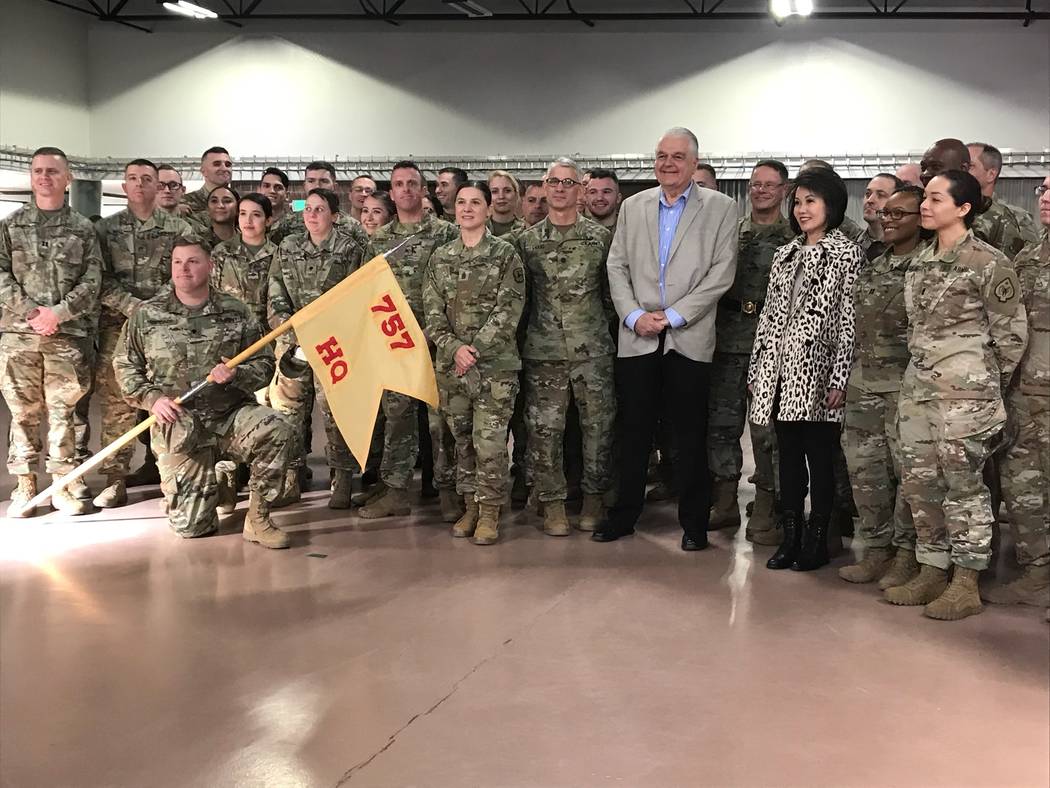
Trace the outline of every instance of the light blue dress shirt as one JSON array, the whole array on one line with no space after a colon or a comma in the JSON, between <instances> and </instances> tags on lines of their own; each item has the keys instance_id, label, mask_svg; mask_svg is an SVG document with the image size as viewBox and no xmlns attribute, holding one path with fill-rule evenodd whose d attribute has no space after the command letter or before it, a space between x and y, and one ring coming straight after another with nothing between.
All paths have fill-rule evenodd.
<instances>
[{"instance_id":1,"label":"light blue dress shirt","mask_svg":"<svg viewBox=\"0 0 1050 788\"><path fill-rule=\"evenodd\" d=\"M665 193L661 190L659 201L658 227L659 287L661 295L661 306L672 328L680 328L686 324L686 320L672 308L667 307L665 284L666 267L669 261L672 244L681 218L694 185L690 183L685 192L677 198L673 204L667 204ZM628 315L623 322L632 331L640 315L645 314L645 310L637 309Z\"/></svg>"}]
</instances>

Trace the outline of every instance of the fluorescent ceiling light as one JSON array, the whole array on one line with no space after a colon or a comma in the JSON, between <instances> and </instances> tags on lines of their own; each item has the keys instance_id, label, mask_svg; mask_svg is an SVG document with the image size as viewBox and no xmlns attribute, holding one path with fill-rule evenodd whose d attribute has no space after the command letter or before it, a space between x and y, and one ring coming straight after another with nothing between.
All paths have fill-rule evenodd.
<instances>
[{"instance_id":1,"label":"fluorescent ceiling light","mask_svg":"<svg viewBox=\"0 0 1050 788\"><path fill-rule=\"evenodd\" d=\"M162 4L164 8L171 12L179 14L200 20L205 19L215 19L219 17L217 13L201 6L182 0L178 0L178 2L165 2Z\"/></svg>"},{"instance_id":2,"label":"fluorescent ceiling light","mask_svg":"<svg viewBox=\"0 0 1050 788\"><path fill-rule=\"evenodd\" d=\"M444 4L461 12L470 17L474 18L489 17L493 16L493 12L474 0L442 0Z\"/></svg>"},{"instance_id":3,"label":"fluorescent ceiling light","mask_svg":"<svg viewBox=\"0 0 1050 788\"><path fill-rule=\"evenodd\" d=\"M771 0L770 5L770 11L774 18L778 21L790 16L798 16L807 17L813 12L813 0Z\"/></svg>"}]
</instances>

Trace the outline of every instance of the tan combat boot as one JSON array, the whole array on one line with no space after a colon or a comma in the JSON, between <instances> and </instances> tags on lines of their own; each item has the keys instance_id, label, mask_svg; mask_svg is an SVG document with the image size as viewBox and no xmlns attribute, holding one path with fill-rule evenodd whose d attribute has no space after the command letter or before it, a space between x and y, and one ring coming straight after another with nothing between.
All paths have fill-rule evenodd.
<instances>
[{"instance_id":1,"label":"tan combat boot","mask_svg":"<svg viewBox=\"0 0 1050 788\"><path fill-rule=\"evenodd\" d=\"M258 492L252 491L249 496L249 507L244 523L242 536L245 541L257 543L265 547L273 549L283 549L290 546L290 537L275 525L270 517L270 505L262 499Z\"/></svg>"},{"instance_id":2,"label":"tan combat boot","mask_svg":"<svg viewBox=\"0 0 1050 788\"><path fill-rule=\"evenodd\" d=\"M441 515L444 523L456 523L464 513L463 503L464 497L457 495L455 491L450 489L439 489Z\"/></svg>"},{"instance_id":3,"label":"tan combat boot","mask_svg":"<svg viewBox=\"0 0 1050 788\"><path fill-rule=\"evenodd\" d=\"M405 516L411 514L411 506L408 501L404 490L388 487L381 496L375 498L359 510L359 516L364 519L378 519L393 516Z\"/></svg>"},{"instance_id":4,"label":"tan combat boot","mask_svg":"<svg viewBox=\"0 0 1050 788\"><path fill-rule=\"evenodd\" d=\"M948 571L926 564L921 564L919 574L907 583L903 585L886 589L883 597L891 604L907 606L925 605L933 601L943 594L947 586L947 579Z\"/></svg>"},{"instance_id":5,"label":"tan combat boot","mask_svg":"<svg viewBox=\"0 0 1050 788\"><path fill-rule=\"evenodd\" d=\"M864 558L855 564L842 567L837 571L841 579L851 583L869 583L878 579L889 569L893 559L893 550L889 547L869 547Z\"/></svg>"},{"instance_id":6,"label":"tan combat boot","mask_svg":"<svg viewBox=\"0 0 1050 788\"><path fill-rule=\"evenodd\" d=\"M67 484L67 488L72 496L79 500L91 500L94 496L90 489L86 484L82 476L73 480Z\"/></svg>"},{"instance_id":7,"label":"tan combat boot","mask_svg":"<svg viewBox=\"0 0 1050 788\"><path fill-rule=\"evenodd\" d=\"M34 516L37 508L25 509L25 504L38 494L36 474L30 474L17 475L17 486L12 492L10 499L10 505L7 511L7 516L14 518L24 518Z\"/></svg>"},{"instance_id":8,"label":"tan combat boot","mask_svg":"<svg viewBox=\"0 0 1050 788\"><path fill-rule=\"evenodd\" d=\"M352 485L353 475L351 471L343 469L334 469L334 474L331 489L331 493L327 508L334 509L347 509L351 507Z\"/></svg>"},{"instance_id":9,"label":"tan combat boot","mask_svg":"<svg viewBox=\"0 0 1050 788\"><path fill-rule=\"evenodd\" d=\"M455 523L452 529L452 537L463 538L471 537L475 532L479 517L479 505L475 499L473 492L463 496L463 501L465 508L465 512Z\"/></svg>"},{"instance_id":10,"label":"tan combat boot","mask_svg":"<svg viewBox=\"0 0 1050 788\"><path fill-rule=\"evenodd\" d=\"M745 530L745 538L755 544L769 546L779 546L783 539L783 534L777 527L777 523L774 513L775 498L772 492L756 487L756 493Z\"/></svg>"},{"instance_id":11,"label":"tan combat boot","mask_svg":"<svg viewBox=\"0 0 1050 788\"><path fill-rule=\"evenodd\" d=\"M580 518L576 527L581 531L588 532L593 532L604 518L605 514L604 500L602 495L594 494L585 494Z\"/></svg>"},{"instance_id":12,"label":"tan combat boot","mask_svg":"<svg viewBox=\"0 0 1050 788\"><path fill-rule=\"evenodd\" d=\"M543 529L544 533L551 536L560 537L570 536L571 528L565 512L565 505L564 501L548 501L544 503L544 516Z\"/></svg>"},{"instance_id":13,"label":"tan combat boot","mask_svg":"<svg viewBox=\"0 0 1050 788\"><path fill-rule=\"evenodd\" d=\"M365 506L382 496L388 489L381 480L368 489L352 495L351 501L353 506Z\"/></svg>"},{"instance_id":14,"label":"tan combat boot","mask_svg":"<svg viewBox=\"0 0 1050 788\"><path fill-rule=\"evenodd\" d=\"M920 566L916 558L915 551L902 548L897 548L892 562L889 568L878 582L879 589L884 591L889 588L905 585L919 574Z\"/></svg>"},{"instance_id":15,"label":"tan combat boot","mask_svg":"<svg viewBox=\"0 0 1050 788\"><path fill-rule=\"evenodd\" d=\"M950 586L937 598L925 606L924 615L933 619L949 621L962 619L982 612L983 608L978 589L979 570L955 566Z\"/></svg>"},{"instance_id":16,"label":"tan combat boot","mask_svg":"<svg viewBox=\"0 0 1050 788\"><path fill-rule=\"evenodd\" d=\"M271 509L284 507L300 501L301 499L300 475L297 467L286 469L282 485L281 491L277 499L271 503Z\"/></svg>"},{"instance_id":17,"label":"tan combat boot","mask_svg":"<svg viewBox=\"0 0 1050 788\"><path fill-rule=\"evenodd\" d=\"M93 500L94 506L105 509L125 506L128 502L125 478L111 475L107 477L107 485ZM70 493L77 497L71 488Z\"/></svg>"},{"instance_id":18,"label":"tan combat boot","mask_svg":"<svg viewBox=\"0 0 1050 788\"><path fill-rule=\"evenodd\" d=\"M225 515L230 514L235 510L237 501L236 468L236 463L228 460L221 460L215 464L215 470L218 488L216 509L219 514Z\"/></svg>"},{"instance_id":19,"label":"tan combat boot","mask_svg":"<svg viewBox=\"0 0 1050 788\"><path fill-rule=\"evenodd\" d=\"M711 531L729 527L738 527L741 521L737 493L738 485L737 480L717 480L713 483L712 496L712 503L709 522L707 530Z\"/></svg>"},{"instance_id":20,"label":"tan combat boot","mask_svg":"<svg viewBox=\"0 0 1050 788\"><path fill-rule=\"evenodd\" d=\"M481 503L479 507L479 517L472 541L475 545L490 545L497 542L499 535L498 530L500 511L500 505Z\"/></svg>"},{"instance_id":21,"label":"tan combat boot","mask_svg":"<svg viewBox=\"0 0 1050 788\"><path fill-rule=\"evenodd\" d=\"M73 515L81 515L93 512L92 501L82 501L75 498L71 495L67 488L61 487L55 490L52 494L51 499L52 508L64 514ZM58 481L62 476L58 474L53 474L52 481Z\"/></svg>"},{"instance_id":22,"label":"tan combat boot","mask_svg":"<svg viewBox=\"0 0 1050 788\"><path fill-rule=\"evenodd\" d=\"M995 604L1020 604L1041 607L1050 607L1050 565L1039 566L1028 565L1023 568L1022 575L1010 583L993 587L982 595L985 601Z\"/></svg>"}]
</instances>

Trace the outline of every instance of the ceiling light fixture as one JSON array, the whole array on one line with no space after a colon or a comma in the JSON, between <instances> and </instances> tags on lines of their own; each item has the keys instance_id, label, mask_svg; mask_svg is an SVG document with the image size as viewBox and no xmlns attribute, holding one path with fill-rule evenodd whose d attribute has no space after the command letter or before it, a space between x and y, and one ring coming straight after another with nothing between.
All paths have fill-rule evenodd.
<instances>
[{"instance_id":1,"label":"ceiling light fixture","mask_svg":"<svg viewBox=\"0 0 1050 788\"><path fill-rule=\"evenodd\" d=\"M771 0L770 5L770 11L772 15L778 22L783 19L792 16L809 17L813 11L813 0Z\"/></svg>"},{"instance_id":2,"label":"ceiling light fixture","mask_svg":"<svg viewBox=\"0 0 1050 788\"><path fill-rule=\"evenodd\" d=\"M164 8L171 12L199 20L208 19L217 19L219 14L206 8L183 0L178 0L178 2L162 2Z\"/></svg>"},{"instance_id":3,"label":"ceiling light fixture","mask_svg":"<svg viewBox=\"0 0 1050 788\"><path fill-rule=\"evenodd\" d=\"M457 10L471 18L476 18L493 17L493 12L484 6L474 0L441 0L445 5Z\"/></svg>"}]
</instances>

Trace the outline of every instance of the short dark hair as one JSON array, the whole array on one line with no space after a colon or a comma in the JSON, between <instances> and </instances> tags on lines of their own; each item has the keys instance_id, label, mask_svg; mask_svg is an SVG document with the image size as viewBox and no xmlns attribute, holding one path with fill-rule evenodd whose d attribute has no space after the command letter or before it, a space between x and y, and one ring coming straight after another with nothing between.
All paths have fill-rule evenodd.
<instances>
[{"instance_id":1,"label":"short dark hair","mask_svg":"<svg viewBox=\"0 0 1050 788\"><path fill-rule=\"evenodd\" d=\"M159 172L159 169L156 164L149 160L144 158L136 158L126 163L124 167L125 174L129 168L135 166L142 166L152 168L155 172Z\"/></svg>"},{"instance_id":2,"label":"short dark hair","mask_svg":"<svg viewBox=\"0 0 1050 788\"><path fill-rule=\"evenodd\" d=\"M468 181L468 173L461 168L452 166L442 168L438 171L438 175L444 174L448 174L452 175L454 184L457 188Z\"/></svg>"},{"instance_id":3,"label":"short dark hair","mask_svg":"<svg viewBox=\"0 0 1050 788\"><path fill-rule=\"evenodd\" d=\"M971 146L982 148L979 155L982 165L987 169L992 169L996 170L998 180L998 174L1002 172L1003 161L1001 151L993 145L982 142L972 142L967 144L967 149Z\"/></svg>"},{"instance_id":4,"label":"short dark hair","mask_svg":"<svg viewBox=\"0 0 1050 788\"><path fill-rule=\"evenodd\" d=\"M377 190L367 197L366 199L372 198L380 202L390 217L396 216L397 211L396 207L388 191ZM367 176L357 176L360 177L369 177Z\"/></svg>"},{"instance_id":5,"label":"short dark hair","mask_svg":"<svg viewBox=\"0 0 1050 788\"><path fill-rule=\"evenodd\" d=\"M416 171L420 178L421 184L425 184L426 180L419 166L412 160L406 160L397 161L391 169L391 177L394 172L400 169L410 169Z\"/></svg>"},{"instance_id":6,"label":"short dark hair","mask_svg":"<svg viewBox=\"0 0 1050 788\"><path fill-rule=\"evenodd\" d=\"M963 219L967 229L972 227L977 216L984 212L985 204L980 185L976 178L968 172L952 169L938 174L933 177L943 177L949 181L948 193L957 207L967 203L971 207Z\"/></svg>"},{"instance_id":7,"label":"short dark hair","mask_svg":"<svg viewBox=\"0 0 1050 788\"><path fill-rule=\"evenodd\" d=\"M213 146L204 151L201 156L201 160L202 162L206 159L208 155L215 154L223 154L227 156L231 155L228 150L223 147L219 146Z\"/></svg>"},{"instance_id":8,"label":"short dark hair","mask_svg":"<svg viewBox=\"0 0 1050 788\"><path fill-rule=\"evenodd\" d=\"M458 197L459 192L467 188L473 188L482 192L487 205L491 205L492 200L491 191L488 183L484 181L473 181L460 184L456 190L455 196Z\"/></svg>"},{"instance_id":9,"label":"short dark hair","mask_svg":"<svg viewBox=\"0 0 1050 788\"><path fill-rule=\"evenodd\" d=\"M757 162L752 169L752 175L759 167L764 167L772 169L776 171L780 177L782 181L786 183L789 179L789 173L785 164L779 160L769 159L765 159Z\"/></svg>"},{"instance_id":10,"label":"short dark hair","mask_svg":"<svg viewBox=\"0 0 1050 788\"><path fill-rule=\"evenodd\" d=\"M177 248L195 246L200 247L210 259L210 246L201 238L195 234L191 234L177 237L173 243L171 249L172 253Z\"/></svg>"},{"instance_id":11,"label":"short dark hair","mask_svg":"<svg viewBox=\"0 0 1050 788\"><path fill-rule=\"evenodd\" d=\"M603 168L594 168L587 172L591 179L611 179L619 186L620 181L615 171Z\"/></svg>"},{"instance_id":12,"label":"short dark hair","mask_svg":"<svg viewBox=\"0 0 1050 788\"><path fill-rule=\"evenodd\" d=\"M696 170L703 170L711 174L712 178L714 178L717 184L717 173L712 165L705 162L701 162L697 164Z\"/></svg>"},{"instance_id":13,"label":"short dark hair","mask_svg":"<svg viewBox=\"0 0 1050 788\"><path fill-rule=\"evenodd\" d=\"M883 178L890 179L894 184L894 189L895 191L906 184L894 174L883 172L878 173L869 180L873 180L876 178Z\"/></svg>"},{"instance_id":14,"label":"short dark hair","mask_svg":"<svg viewBox=\"0 0 1050 788\"><path fill-rule=\"evenodd\" d=\"M844 181L833 171L818 167L807 171L796 177L788 198L789 205L793 205L798 189L804 188L819 196L825 202L826 218L825 231L828 232L839 227L843 222L848 201L848 193ZM802 231L792 209L788 217L792 231L798 236Z\"/></svg>"},{"instance_id":15,"label":"short dark hair","mask_svg":"<svg viewBox=\"0 0 1050 788\"><path fill-rule=\"evenodd\" d=\"M267 175L273 175L279 178L285 189L288 189L290 185L290 180L288 175L282 170L272 166L265 169L260 178L260 184Z\"/></svg>"},{"instance_id":16,"label":"short dark hair","mask_svg":"<svg viewBox=\"0 0 1050 788\"><path fill-rule=\"evenodd\" d=\"M333 214L340 213L339 196L332 190L325 188L314 188L308 192L307 197L316 195L324 199Z\"/></svg>"},{"instance_id":17,"label":"short dark hair","mask_svg":"<svg viewBox=\"0 0 1050 788\"><path fill-rule=\"evenodd\" d=\"M258 192L252 192L243 196L239 202L250 201L260 206L267 218L271 218L273 214L273 208L272 203L268 197Z\"/></svg>"},{"instance_id":18,"label":"short dark hair","mask_svg":"<svg viewBox=\"0 0 1050 788\"><path fill-rule=\"evenodd\" d=\"M915 197L919 203L923 202L925 198L925 193L923 188L909 184L905 184L898 187L894 190L893 195L900 194Z\"/></svg>"},{"instance_id":19,"label":"short dark hair","mask_svg":"<svg viewBox=\"0 0 1050 788\"><path fill-rule=\"evenodd\" d=\"M331 176L333 181L337 180L337 174L334 165L326 161L320 160L316 160L307 164L304 169L304 173L311 171L324 170L328 172Z\"/></svg>"},{"instance_id":20,"label":"short dark hair","mask_svg":"<svg viewBox=\"0 0 1050 788\"><path fill-rule=\"evenodd\" d=\"M162 170L167 170L175 172L180 175L181 179L181 173L178 168L174 165L167 163L162 162L162 163L156 165L158 172Z\"/></svg>"},{"instance_id":21,"label":"short dark hair","mask_svg":"<svg viewBox=\"0 0 1050 788\"><path fill-rule=\"evenodd\" d=\"M41 155L56 156L62 159L68 166L68 158L65 152L59 148L51 146L45 146L37 149L32 154L31 159Z\"/></svg>"},{"instance_id":22,"label":"short dark hair","mask_svg":"<svg viewBox=\"0 0 1050 788\"><path fill-rule=\"evenodd\" d=\"M523 184L526 192L531 188L538 188L543 189L544 185L542 181L528 181Z\"/></svg>"},{"instance_id":23,"label":"short dark hair","mask_svg":"<svg viewBox=\"0 0 1050 788\"><path fill-rule=\"evenodd\" d=\"M351 185L357 181L361 179L367 179L373 181L374 184L376 180L367 174L359 174L354 177L351 181Z\"/></svg>"}]
</instances>

